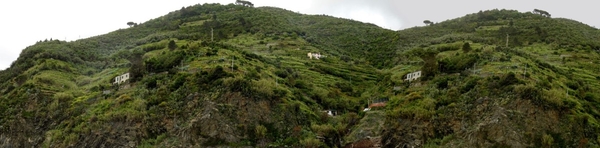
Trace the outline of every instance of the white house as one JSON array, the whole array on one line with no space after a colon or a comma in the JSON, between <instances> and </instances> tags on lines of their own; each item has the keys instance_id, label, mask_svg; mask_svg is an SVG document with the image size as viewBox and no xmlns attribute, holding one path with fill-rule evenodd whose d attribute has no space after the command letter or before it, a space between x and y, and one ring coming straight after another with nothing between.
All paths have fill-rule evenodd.
<instances>
[{"instance_id":1,"label":"white house","mask_svg":"<svg viewBox=\"0 0 600 148\"><path fill-rule=\"evenodd\" d=\"M313 58L318 59L323 58L327 56L322 55L319 53L310 53L310 52L306 55L311 59Z\"/></svg>"},{"instance_id":2,"label":"white house","mask_svg":"<svg viewBox=\"0 0 600 148\"><path fill-rule=\"evenodd\" d=\"M114 80L113 84L120 84L126 82L130 77L130 73L126 73L124 74L123 74L119 76L115 77L115 82Z\"/></svg>"},{"instance_id":3,"label":"white house","mask_svg":"<svg viewBox=\"0 0 600 148\"><path fill-rule=\"evenodd\" d=\"M405 81L412 81L417 79L421 77L421 71L415 71L417 72L410 73L406 75L406 77Z\"/></svg>"}]
</instances>

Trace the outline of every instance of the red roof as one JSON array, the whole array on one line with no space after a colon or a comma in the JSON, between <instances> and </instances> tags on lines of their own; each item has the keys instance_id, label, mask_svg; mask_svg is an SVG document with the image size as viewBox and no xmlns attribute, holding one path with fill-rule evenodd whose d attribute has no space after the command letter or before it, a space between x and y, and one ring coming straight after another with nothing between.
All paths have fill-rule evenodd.
<instances>
[{"instance_id":1,"label":"red roof","mask_svg":"<svg viewBox=\"0 0 600 148\"><path fill-rule=\"evenodd\" d=\"M374 103L369 105L369 108L380 107L385 107L386 106L386 102L382 102L378 103Z\"/></svg>"}]
</instances>

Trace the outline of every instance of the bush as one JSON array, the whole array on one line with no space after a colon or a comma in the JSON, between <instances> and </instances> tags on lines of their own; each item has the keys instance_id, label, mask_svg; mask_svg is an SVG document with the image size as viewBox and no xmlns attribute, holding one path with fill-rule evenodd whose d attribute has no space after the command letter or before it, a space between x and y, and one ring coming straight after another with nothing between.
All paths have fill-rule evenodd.
<instances>
[{"instance_id":1,"label":"bush","mask_svg":"<svg viewBox=\"0 0 600 148\"><path fill-rule=\"evenodd\" d=\"M146 70L150 72L154 72L158 73L161 72L166 71L180 64L184 57L183 52L179 51L174 51L176 52L168 52L164 54L159 55L156 57L149 59L145 61L147 69Z\"/></svg>"},{"instance_id":2,"label":"bush","mask_svg":"<svg viewBox=\"0 0 600 148\"><path fill-rule=\"evenodd\" d=\"M275 84L273 81L269 81L265 79L263 79L256 81L252 81L251 85L253 92L257 93L256 94L255 97L260 98L271 99L273 98L275 94L274 92Z\"/></svg>"},{"instance_id":3,"label":"bush","mask_svg":"<svg viewBox=\"0 0 600 148\"><path fill-rule=\"evenodd\" d=\"M285 70L284 70L279 69L275 71L275 74L280 77L283 78L287 78L288 76L288 72Z\"/></svg>"},{"instance_id":4,"label":"bush","mask_svg":"<svg viewBox=\"0 0 600 148\"><path fill-rule=\"evenodd\" d=\"M472 49L469 43L470 42L465 42L462 47L463 52L466 53L470 52Z\"/></svg>"},{"instance_id":5,"label":"bush","mask_svg":"<svg viewBox=\"0 0 600 148\"><path fill-rule=\"evenodd\" d=\"M267 132L267 128L261 125L259 125L255 127L255 135L259 138L264 138L266 136Z\"/></svg>"},{"instance_id":6,"label":"bush","mask_svg":"<svg viewBox=\"0 0 600 148\"><path fill-rule=\"evenodd\" d=\"M307 89L311 87L310 84L302 80L297 80L295 85L293 86L300 89Z\"/></svg>"},{"instance_id":7,"label":"bush","mask_svg":"<svg viewBox=\"0 0 600 148\"><path fill-rule=\"evenodd\" d=\"M218 79L228 77L232 75L230 74L225 71L224 71L223 67L219 66L217 66L210 74L208 77L208 81L209 80L213 81Z\"/></svg>"},{"instance_id":8,"label":"bush","mask_svg":"<svg viewBox=\"0 0 600 148\"><path fill-rule=\"evenodd\" d=\"M353 88L352 88L351 84L347 83L341 83L339 82L335 84L337 88L340 88L342 92L347 92L345 93L351 92L349 93L353 92Z\"/></svg>"},{"instance_id":9,"label":"bush","mask_svg":"<svg viewBox=\"0 0 600 148\"><path fill-rule=\"evenodd\" d=\"M65 101L73 99L74 97L73 95L69 93L60 92L53 95L53 97L54 99L62 101Z\"/></svg>"},{"instance_id":10,"label":"bush","mask_svg":"<svg viewBox=\"0 0 600 148\"><path fill-rule=\"evenodd\" d=\"M599 96L598 98L597 94L589 92L586 92L584 98L586 100L592 102L600 102L599 100Z\"/></svg>"},{"instance_id":11,"label":"bush","mask_svg":"<svg viewBox=\"0 0 600 148\"><path fill-rule=\"evenodd\" d=\"M411 92L411 93L406 96L406 99L407 97L408 101L411 101L423 99L422 95L420 94L422 93L415 92Z\"/></svg>"},{"instance_id":12,"label":"bush","mask_svg":"<svg viewBox=\"0 0 600 148\"><path fill-rule=\"evenodd\" d=\"M442 90L447 88L448 87L448 83L449 79L446 77L437 77L433 80L432 81L435 85L436 83L437 88Z\"/></svg>"},{"instance_id":13,"label":"bush","mask_svg":"<svg viewBox=\"0 0 600 148\"><path fill-rule=\"evenodd\" d=\"M466 84L463 85L461 89L461 93L465 93L470 91L471 89L475 88L476 84L477 86L477 81L480 79L475 78L471 78L467 80Z\"/></svg>"},{"instance_id":14,"label":"bush","mask_svg":"<svg viewBox=\"0 0 600 148\"><path fill-rule=\"evenodd\" d=\"M519 97L523 99L538 100L542 95L541 96L541 92L539 89L532 85L519 85L514 88L514 90Z\"/></svg>"},{"instance_id":15,"label":"bush","mask_svg":"<svg viewBox=\"0 0 600 148\"><path fill-rule=\"evenodd\" d=\"M574 90L577 90L579 88L579 84L576 82L572 81L568 81L566 84L568 87Z\"/></svg>"},{"instance_id":16,"label":"bush","mask_svg":"<svg viewBox=\"0 0 600 148\"><path fill-rule=\"evenodd\" d=\"M174 77L171 82L170 89L172 91L174 91L178 89L186 82L187 74L185 74L177 73Z\"/></svg>"},{"instance_id":17,"label":"bush","mask_svg":"<svg viewBox=\"0 0 600 148\"><path fill-rule=\"evenodd\" d=\"M461 54L461 55L445 58L439 61L440 68L441 72L448 73L454 73L463 71L468 68L472 68L473 65L477 62L479 58L477 54Z\"/></svg>"},{"instance_id":18,"label":"bush","mask_svg":"<svg viewBox=\"0 0 600 148\"><path fill-rule=\"evenodd\" d=\"M552 107L561 108L564 106L564 102L565 102L561 96L565 96L565 92L557 89L553 89L545 91L542 98L544 102L539 102L544 104L541 105L545 105L548 107ZM517 89L516 87L515 89Z\"/></svg>"},{"instance_id":19,"label":"bush","mask_svg":"<svg viewBox=\"0 0 600 148\"><path fill-rule=\"evenodd\" d=\"M542 145L545 147L551 147L553 145L554 141L553 137L547 134L544 134L542 137Z\"/></svg>"},{"instance_id":20,"label":"bush","mask_svg":"<svg viewBox=\"0 0 600 148\"><path fill-rule=\"evenodd\" d=\"M304 139L300 140L300 144L302 145L306 148L318 148L324 145L323 144L320 140L319 140L312 136L311 136L309 137L308 137Z\"/></svg>"},{"instance_id":21,"label":"bush","mask_svg":"<svg viewBox=\"0 0 600 148\"><path fill-rule=\"evenodd\" d=\"M500 86L507 86L515 84L521 83L521 82L516 76L513 72L510 72L503 77L502 78L500 82L499 81Z\"/></svg>"},{"instance_id":22,"label":"bush","mask_svg":"<svg viewBox=\"0 0 600 148\"><path fill-rule=\"evenodd\" d=\"M170 40L167 47L171 50L173 50L177 48L177 46L174 40Z\"/></svg>"}]
</instances>

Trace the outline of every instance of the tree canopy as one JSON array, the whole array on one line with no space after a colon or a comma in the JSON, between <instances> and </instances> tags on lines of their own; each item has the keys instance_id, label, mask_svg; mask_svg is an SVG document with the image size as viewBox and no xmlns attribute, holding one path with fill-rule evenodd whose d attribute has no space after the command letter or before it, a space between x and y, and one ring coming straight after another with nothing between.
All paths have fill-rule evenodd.
<instances>
[{"instance_id":1,"label":"tree canopy","mask_svg":"<svg viewBox=\"0 0 600 148\"><path fill-rule=\"evenodd\" d=\"M538 9L534 9L533 12L534 14L538 14L546 17L551 17L551 15L546 11Z\"/></svg>"},{"instance_id":2,"label":"tree canopy","mask_svg":"<svg viewBox=\"0 0 600 148\"><path fill-rule=\"evenodd\" d=\"M168 44L168 48L171 50L173 50L177 48L177 46L174 40L170 40Z\"/></svg>"},{"instance_id":3,"label":"tree canopy","mask_svg":"<svg viewBox=\"0 0 600 148\"><path fill-rule=\"evenodd\" d=\"M137 23L131 22L127 22L127 25L131 27L136 26L137 26Z\"/></svg>"},{"instance_id":4,"label":"tree canopy","mask_svg":"<svg viewBox=\"0 0 600 148\"><path fill-rule=\"evenodd\" d=\"M251 1L240 0L236 0L235 4L240 5L251 7L254 7L253 3L249 2Z\"/></svg>"},{"instance_id":5,"label":"tree canopy","mask_svg":"<svg viewBox=\"0 0 600 148\"><path fill-rule=\"evenodd\" d=\"M429 20L424 20L423 23L425 23L427 25L432 25L434 23Z\"/></svg>"},{"instance_id":6,"label":"tree canopy","mask_svg":"<svg viewBox=\"0 0 600 148\"><path fill-rule=\"evenodd\" d=\"M466 53L470 52L472 49L469 42L465 42L463 45L462 50Z\"/></svg>"}]
</instances>

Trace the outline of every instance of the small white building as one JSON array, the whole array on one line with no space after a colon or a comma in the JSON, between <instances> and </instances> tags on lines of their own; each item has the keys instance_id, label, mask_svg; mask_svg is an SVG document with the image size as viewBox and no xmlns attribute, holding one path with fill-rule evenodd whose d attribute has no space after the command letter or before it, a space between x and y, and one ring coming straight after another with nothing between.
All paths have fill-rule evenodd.
<instances>
[{"instance_id":1,"label":"small white building","mask_svg":"<svg viewBox=\"0 0 600 148\"><path fill-rule=\"evenodd\" d=\"M312 58L318 59L326 57L327 56L322 55L319 53L310 53L310 51L307 55L310 59L314 59Z\"/></svg>"},{"instance_id":2,"label":"small white building","mask_svg":"<svg viewBox=\"0 0 600 148\"><path fill-rule=\"evenodd\" d=\"M123 74L119 76L115 77L113 84L119 84L119 85L127 81L130 77L130 73L127 73Z\"/></svg>"},{"instance_id":3,"label":"small white building","mask_svg":"<svg viewBox=\"0 0 600 148\"><path fill-rule=\"evenodd\" d=\"M405 81L413 81L421 77L421 71L415 71L417 72L410 73L406 75L406 77Z\"/></svg>"}]
</instances>

